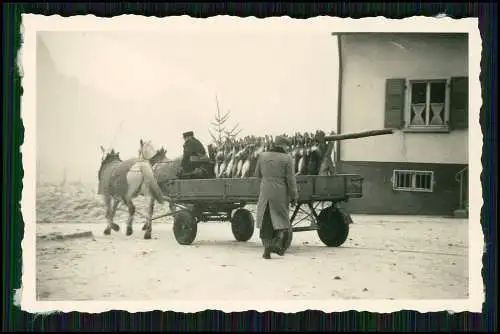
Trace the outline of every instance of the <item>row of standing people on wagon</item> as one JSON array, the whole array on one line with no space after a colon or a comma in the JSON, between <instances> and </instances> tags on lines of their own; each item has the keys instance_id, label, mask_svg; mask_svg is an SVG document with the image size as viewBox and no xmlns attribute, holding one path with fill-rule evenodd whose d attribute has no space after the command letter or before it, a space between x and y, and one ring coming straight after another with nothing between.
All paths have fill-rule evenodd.
<instances>
[{"instance_id":1,"label":"row of standing people on wagon","mask_svg":"<svg viewBox=\"0 0 500 334\"><path fill-rule=\"evenodd\" d=\"M332 175L335 171L334 163L332 158L334 143L325 141L325 133L319 129L315 134L308 133L304 134L297 133L292 137L286 135L257 137L253 136L248 136L240 139L228 140L218 147L212 144L208 145L206 151L204 146L195 136L193 131L188 131L183 133L184 144L181 165L183 174L187 175L193 172L198 165L196 161L211 161L213 165L213 175L218 178L240 178L253 176L259 154L271 150L275 145L275 139L279 137L285 139L290 145L288 154L292 156L295 175Z\"/></svg>"},{"instance_id":2,"label":"row of standing people on wagon","mask_svg":"<svg viewBox=\"0 0 500 334\"><path fill-rule=\"evenodd\" d=\"M252 176L256 163L258 155L262 152L269 151L273 146L276 137L268 136L260 137L248 136L240 139L228 140L218 146L210 143L207 148L210 159L215 163L214 170L215 176L219 178L239 178ZM303 134L297 133L293 136L281 135L279 137L287 139L290 143L290 149L288 153L291 155L294 161L294 169L296 175L331 175L335 172L335 168L332 156L334 148L334 143L325 141L325 133L319 129L316 133L307 133Z\"/></svg>"}]
</instances>

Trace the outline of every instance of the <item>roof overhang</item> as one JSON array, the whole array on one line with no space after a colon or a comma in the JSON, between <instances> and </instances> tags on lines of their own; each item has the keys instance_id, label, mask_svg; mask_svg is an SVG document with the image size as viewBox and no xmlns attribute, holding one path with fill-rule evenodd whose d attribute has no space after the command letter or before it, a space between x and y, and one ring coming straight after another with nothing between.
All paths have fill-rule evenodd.
<instances>
[{"instance_id":1,"label":"roof overhang","mask_svg":"<svg viewBox=\"0 0 500 334\"><path fill-rule=\"evenodd\" d=\"M463 32L407 32L396 32L398 31L390 32L373 32L367 31L365 32L331 32L332 37L333 36L356 35L396 35L403 36L428 35L438 35L441 37L467 37L469 33Z\"/></svg>"}]
</instances>

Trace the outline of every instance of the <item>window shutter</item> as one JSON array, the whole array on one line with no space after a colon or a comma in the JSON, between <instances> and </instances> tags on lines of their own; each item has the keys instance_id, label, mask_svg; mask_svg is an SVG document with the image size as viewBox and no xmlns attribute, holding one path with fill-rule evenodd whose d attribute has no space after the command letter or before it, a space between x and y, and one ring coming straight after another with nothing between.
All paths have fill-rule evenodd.
<instances>
[{"instance_id":1,"label":"window shutter","mask_svg":"<svg viewBox=\"0 0 500 334\"><path fill-rule=\"evenodd\" d=\"M468 129L468 77L451 77L450 98L450 118L449 122L451 129Z\"/></svg>"},{"instance_id":2,"label":"window shutter","mask_svg":"<svg viewBox=\"0 0 500 334\"><path fill-rule=\"evenodd\" d=\"M386 79L386 97L385 120L384 124L385 128L400 129L404 126L404 116L405 94L405 79L396 78L392 79Z\"/></svg>"}]
</instances>

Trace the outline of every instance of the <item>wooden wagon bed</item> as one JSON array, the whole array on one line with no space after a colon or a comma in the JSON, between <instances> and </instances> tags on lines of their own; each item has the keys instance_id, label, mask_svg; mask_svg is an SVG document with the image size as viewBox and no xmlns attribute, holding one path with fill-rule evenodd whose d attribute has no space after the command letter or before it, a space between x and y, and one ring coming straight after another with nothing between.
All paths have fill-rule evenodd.
<instances>
[{"instance_id":1,"label":"wooden wagon bed","mask_svg":"<svg viewBox=\"0 0 500 334\"><path fill-rule=\"evenodd\" d=\"M244 206L257 203L260 190L260 180L256 178L220 178L216 179L176 179L167 181L160 184L162 190L174 205L181 208L174 213L174 235L179 244L190 245L196 238L198 223L204 221L230 221L233 234L238 241L248 241L254 233L254 218L252 213ZM350 216L338 207L337 203L347 201L352 198L362 198L363 177L355 174L338 174L331 176L301 175L297 177L297 182L299 198L290 218L292 226L286 237L286 246L289 247L292 240L293 232L316 230L321 240L328 246L336 247L344 243L347 237L351 220ZM329 206L317 213L316 208L326 202L330 202ZM311 223L307 226L296 226L307 218Z\"/></svg>"}]
</instances>

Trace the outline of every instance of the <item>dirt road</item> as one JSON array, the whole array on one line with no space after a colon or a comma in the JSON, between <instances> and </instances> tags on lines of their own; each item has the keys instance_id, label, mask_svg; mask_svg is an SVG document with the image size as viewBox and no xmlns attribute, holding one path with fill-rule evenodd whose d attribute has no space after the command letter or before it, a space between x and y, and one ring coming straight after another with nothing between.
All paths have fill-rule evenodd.
<instances>
[{"instance_id":1,"label":"dirt road","mask_svg":"<svg viewBox=\"0 0 500 334\"><path fill-rule=\"evenodd\" d=\"M228 223L203 223L199 225L197 238L191 246L180 246L174 239L171 223L156 223L153 227L153 240L144 240L140 222L134 225L134 234L128 238L124 234L124 227L110 236L103 236L104 223L79 224L71 223L37 223L37 295L40 300L88 300L213 299L225 300L306 299L442 299L468 298L467 220L405 217L354 216L349 239L341 248L328 248L321 243L315 232L296 232L291 246L285 257L274 256L272 260L264 260L257 229L249 243L235 242ZM84 237L65 240L51 240L40 238L51 233L69 233L91 231L95 237Z\"/></svg>"}]
</instances>

